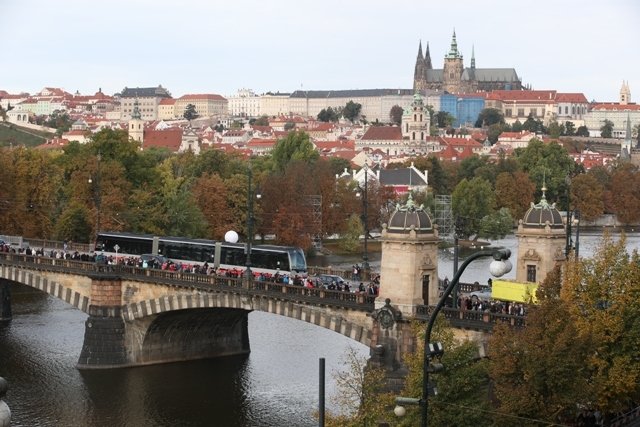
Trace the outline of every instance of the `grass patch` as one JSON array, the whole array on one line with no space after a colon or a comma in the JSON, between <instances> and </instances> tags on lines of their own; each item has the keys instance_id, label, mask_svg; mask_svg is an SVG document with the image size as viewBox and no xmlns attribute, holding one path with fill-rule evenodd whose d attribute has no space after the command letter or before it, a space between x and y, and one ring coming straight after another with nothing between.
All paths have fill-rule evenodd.
<instances>
[{"instance_id":1,"label":"grass patch","mask_svg":"<svg viewBox=\"0 0 640 427\"><path fill-rule=\"evenodd\" d=\"M5 147L23 145L27 147L34 147L45 143L48 138L52 138L54 135L50 133L34 130L22 128L12 123L0 122L0 146Z\"/></svg>"}]
</instances>

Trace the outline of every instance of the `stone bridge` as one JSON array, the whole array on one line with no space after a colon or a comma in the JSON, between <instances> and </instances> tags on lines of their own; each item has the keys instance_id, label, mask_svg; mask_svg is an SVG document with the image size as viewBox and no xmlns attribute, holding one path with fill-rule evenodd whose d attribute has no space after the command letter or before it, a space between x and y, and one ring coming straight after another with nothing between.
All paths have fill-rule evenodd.
<instances>
[{"instance_id":1,"label":"stone bridge","mask_svg":"<svg viewBox=\"0 0 640 427\"><path fill-rule=\"evenodd\" d=\"M374 310L375 296L232 278L122 266L111 266L79 261L30 256L11 253L0 253L0 320L11 319L10 296L8 282L15 282L38 289L64 301L88 314L82 351L77 365L79 369L112 368L208 358L249 352L248 313L255 310L276 314L311 323L334 331L370 347L373 362L393 370L398 370L404 353L413 350L414 339L409 333L409 321L388 303L383 309ZM462 331L489 331L496 322L522 323L524 319L502 315L445 309L445 316ZM429 311L428 306L416 306L415 319L426 321ZM391 314L391 322L380 315L385 311Z\"/></svg>"}]
</instances>

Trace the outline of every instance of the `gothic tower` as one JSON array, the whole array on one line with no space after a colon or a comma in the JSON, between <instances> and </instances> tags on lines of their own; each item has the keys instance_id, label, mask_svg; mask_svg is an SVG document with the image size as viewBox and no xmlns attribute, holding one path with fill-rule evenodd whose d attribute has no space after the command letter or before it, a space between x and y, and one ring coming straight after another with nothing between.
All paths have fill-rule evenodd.
<instances>
[{"instance_id":1,"label":"gothic tower","mask_svg":"<svg viewBox=\"0 0 640 427\"><path fill-rule=\"evenodd\" d=\"M144 138L144 120L141 119L141 113L140 113L138 100L136 99L134 103L134 107L128 127L129 129L129 138L140 143L142 146Z\"/></svg>"},{"instance_id":2,"label":"gothic tower","mask_svg":"<svg viewBox=\"0 0 640 427\"><path fill-rule=\"evenodd\" d=\"M450 93L456 93L461 91L461 81L463 70L463 57L458 51L455 31L454 29L450 50L444 59L443 76L443 90L447 91Z\"/></svg>"},{"instance_id":3,"label":"gothic tower","mask_svg":"<svg viewBox=\"0 0 640 427\"><path fill-rule=\"evenodd\" d=\"M626 105L630 103L631 101L631 95L630 90L628 84L628 82L623 81L622 88L621 86L620 93L620 104L622 105Z\"/></svg>"},{"instance_id":4,"label":"gothic tower","mask_svg":"<svg viewBox=\"0 0 640 427\"><path fill-rule=\"evenodd\" d=\"M421 40L419 44L419 49L414 72L414 83L413 88L414 92L420 91L424 91L427 87L427 80L426 76L427 64L423 55L422 51Z\"/></svg>"},{"instance_id":5,"label":"gothic tower","mask_svg":"<svg viewBox=\"0 0 640 427\"><path fill-rule=\"evenodd\" d=\"M432 64L430 55L429 42L427 42L427 45L425 55L425 59L426 69L428 70L432 70Z\"/></svg>"}]
</instances>

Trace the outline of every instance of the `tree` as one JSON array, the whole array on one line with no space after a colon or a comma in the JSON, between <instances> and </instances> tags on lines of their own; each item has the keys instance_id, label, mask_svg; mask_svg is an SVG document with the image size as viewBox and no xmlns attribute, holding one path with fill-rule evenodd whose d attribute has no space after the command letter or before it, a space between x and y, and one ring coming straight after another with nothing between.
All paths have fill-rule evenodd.
<instances>
[{"instance_id":1,"label":"tree","mask_svg":"<svg viewBox=\"0 0 640 427\"><path fill-rule=\"evenodd\" d=\"M275 170L282 172L291 161L302 160L309 162L313 162L319 158L319 154L315 149L309 138L308 134L302 131L295 131L288 134L285 138L278 141L272 153Z\"/></svg>"},{"instance_id":2,"label":"tree","mask_svg":"<svg viewBox=\"0 0 640 427\"><path fill-rule=\"evenodd\" d=\"M356 103L350 100L347 103L344 108L343 106L342 113L343 117L353 123L360 116L362 107L361 103Z\"/></svg>"},{"instance_id":3,"label":"tree","mask_svg":"<svg viewBox=\"0 0 640 427\"><path fill-rule=\"evenodd\" d=\"M575 135L578 136L585 137L589 137L590 135L588 129L585 125L582 125L577 128Z\"/></svg>"},{"instance_id":4,"label":"tree","mask_svg":"<svg viewBox=\"0 0 640 427\"><path fill-rule=\"evenodd\" d=\"M531 180L535 183L538 190L536 197L538 200L541 195L541 189L544 183L547 189L547 200L557 201L562 199L564 204L566 204L566 185L565 180L567 175L573 174L575 169L575 162L568 154L565 148L556 142L546 144L537 139L532 139L526 148L519 148L515 150L515 156L524 172L527 172Z\"/></svg>"},{"instance_id":5,"label":"tree","mask_svg":"<svg viewBox=\"0 0 640 427\"><path fill-rule=\"evenodd\" d=\"M458 183L452 195L452 209L454 216L461 219L460 227L456 231L461 238L469 238L474 235L477 236L481 229L481 219L493 212L495 202L494 193L490 183L482 178L474 178L470 180L464 179Z\"/></svg>"},{"instance_id":6,"label":"tree","mask_svg":"<svg viewBox=\"0 0 640 427\"><path fill-rule=\"evenodd\" d=\"M505 124L503 113L499 110L495 108L484 108L479 114L474 126L478 128L483 127L488 127L495 124Z\"/></svg>"},{"instance_id":7,"label":"tree","mask_svg":"<svg viewBox=\"0 0 640 427\"><path fill-rule=\"evenodd\" d=\"M290 131L295 129L296 128L296 124L293 122L287 122L286 124L285 122L284 129L286 131Z\"/></svg>"},{"instance_id":8,"label":"tree","mask_svg":"<svg viewBox=\"0 0 640 427\"><path fill-rule=\"evenodd\" d=\"M625 224L633 224L640 220L640 185L639 187L640 175L636 166L629 164L625 164L614 171L611 176L607 197L611 202L613 211L616 215L618 220Z\"/></svg>"},{"instance_id":9,"label":"tree","mask_svg":"<svg viewBox=\"0 0 640 427\"><path fill-rule=\"evenodd\" d=\"M357 214L352 214L347 221L345 233L342 235L342 239L340 242L340 248L347 252L354 252L359 249L360 245L360 237L364 232L364 228L362 222L360 218Z\"/></svg>"},{"instance_id":10,"label":"tree","mask_svg":"<svg viewBox=\"0 0 640 427\"><path fill-rule=\"evenodd\" d=\"M575 135L576 131L576 128L574 123L570 121L565 121L564 127L565 129L565 135L567 136L571 136Z\"/></svg>"},{"instance_id":11,"label":"tree","mask_svg":"<svg viewBox=\"0 0 640 427\"><path fill-rule=\"evenodd\" d=\"M500 135L503 131L503 126L500 124L497 123L490 125L487 132L487 137L491 144L496 144Z\"/></svg>"},{"instance_id":12,"label":"tree","mask_svg":"<svg viewBox=\"0 0 640 427\"><path fill-rule=\"evenodd\" d=\"M481 219L480 226L479 237L494 239L502 239L508 234L512 233L514 226L514 220L510 213L508 208L502 208L497 211L493 212Z\"/></svg>"},{"instance_id":13,"label":"tree","mask_svg":"<svg viewBox=\"0 0 640 427\"><path fill-rule=\"evenodd\" d=\"M638 124L633 127L633 136L635 136L637 140L637 146L640 146L640 124Z\"/></svg>"},{"instance_id":14,"label":"tree","mask_svg":"<svg viewBox=\"0 0 640 427\"><path fill-rule=\"evenodd\" d=\"M588 221L596 219L604 213L604 203L603 198L604 188L592 174L579 174L572 179L570 188L571 192L571 208L580 210L580 218Z\"/></svg>"},{"instance_id":15,"label":"tree","mask_svg":"<svg viewBox=\"0 0 640 427\"><path fill-rule=\"evenodd\" d=\"M329 108L323 109L321 110L317 116L317 120L324 122L337 122L339 118L339 114L331 107L327 107Z\"/></svg>"},{"instance_id":16,"label":"tree","mask_svg":"<svg viewBox=\"0 0 640 427\"><path fill-rule=\"evenodd\" d=\"M498 402L498 412L528 418L566 425L577 418L578 405L587 403L588 394L588 375L584 358L588 349L587 341L579 336L576 325L570 321L570 313L567 302L560 302L562 275L558 267L548 275L538 292L539 304L529 306L526 329L516 329L505 324L497 325L489 342L489 374L494 385L494 392ZM512 418L498 416L494 419L495 425L506 426L514 424ZM537 426L541 423L523 420L518 420L518 425Z\"/></svg>"},{"instance_id":17,"label":"tree","mask_svg":"<svg viewBox=\"0 0 640 427\"><path fill-rule=\"evenodd\" d=\"M429 397L428 415L429 425L438 427L459 426L479 426L488 425L486 411L490 410L487 369L487 361L478 358L478 345L470 341L460 342L456 340L451 329L446 327L447 323L441 316L436 320L430 342L441 342L445 350L440 362L445 366L443 371L429 375L429 381L437 386L438 395ZM416 322L412 326L413 335L417 337L415 346L417 350L404 357L408 371L402 396L413 397L422 396L424 350L424 325ZM406 416L400 419L397 425L404 427L420 426L421 410L420 406L406 406ZM394 415L391 413L387 416L393 419Z\"/></svg>"},{"instance_id":18,"label":"tree","mask_svg":"<svg viewBox=\"0 0 640 427\"><path fill-rule=\"evenodd\" d=\"M446 128L450 127L455 120L455 119L450 113L443 111L438 111L435 115L435 121L438 128Z\"/></svg>"},{"instance_id":19,"label":"tree","mask_svg":"<svg viewBox=\"0 0 640 427\"><path fill-rule=\"evenodd\" d=\"M390 110L389 116L390 118L391 123L399 125L401 124L402 118L404 111L402 107L398 105L394 105Z\"/></svg>"},{"instance_id":20,"label":"tree","mask_svg":"<svg viewBox=\"0 0 640 427\"><path fill-rule=\"evenodd\" d=\"M71 240L77 242L82 242L87 243L91 241L92 233L91 234L92 229L89 218L90 214L86 207L75 201L66 208L57 222L54 233L57 239L62 240Z\"/></svg>"},{"instance_id":21,"label":"tree","mask_svg":"<svg viewBox=\"0 0 640 427\"><path fill-rule=\"evenodd\" d=\"M560 124L555 120L550 123L548 130L549 130L549 136L553 139L557 139L561 136L560 135L564 133L564 130L563 125Z\"/></svg>"},{"instance_id":22,"label":"tree","mask_svg":"<svg viewBox=\"0 0 640 427\"><path fill-rule=\"evenodd\" d=\"M511 131L516 132L520 132L523 130L523 126L521 122L518 120L516 120L511 126Z\"/></svg>"},{"instance_id":23,"label":"tree","mask_svg":"<svg viewBox=\"0 0 640 427\"><path fill-rule=\"evenodd\" d=\"M573 260L567 267L561 291L562 302L567 305L571 315L562 322L569 320L575 324L577 333L573 335L573 339L586 340L588 344L588 350L585 356L581 358L581 363L587 370L589 382L586 388L589 394L589 403L606 415L629 410L640 397L640 362L637 351L640 345L640 257L635 250L631 255L626 252L626 238L624 234L615 242L606 233L602 242L592 259Z\"/></svg>"},{"instance_id":24,"label":"tree","mask_svg":"<svg viewBox=\"0 0 640 427\"><path fill-rule=\"evenodd\" d=\"M262 115L262 116L256 119L255 120L252 124L252 125L261 126L269 126L269 117L266 115Z\"/></svg>"},{"instance_id":25,"label":"tree","mask_svg":"<svg viewBox=\"0 0 640 427\"><path fill-rule=\"evenodd\" d=\"M496 204L498 208L507 208L514 219L521 219L529 208L534 199L535 185L529 178L528 174L524 172L501 172L496 179L495 188Z\"/></svg>"},{"instance_id":26,"label":"tree","mask_svg":"<svg viewBox=\"0 0 640 427\"><path fill-rule=\"evenodd\" d=\"M367 366L367 362L365 358L358 356L354 349L350 348L342 361L346 369L339 371L335 374L336 386L338 390L335 403L340 410L338 414L326 413L326 427L356 427L377 425L379 420L388 415L387 408L393 404L393 396L389 393L384 393L385 375L384 368L372 368Z\"/></svg>"},{"instance_id":27,"label":"tree","mask_svg":"<svg viewBox=\"0 0 640 427\"><path fill-rule=\"evenodd\" d=\"M183 114L183 117L189 121L190 121L199 117L199 114L197 113L195 105L191 104L188 104L185 108L185 110Z\"/></svg>"},{"instance_id":28,"label":"tree","mask_svg":"<svg viewBox=\"0 0 640 427\"><path fill-rule=\"evenodd\" d=\"M612 136L613 129L614 123L611 121L607 119L603 120L603 124L600 129L602 138L611 138Z\"/></svg>"}]
</instances>

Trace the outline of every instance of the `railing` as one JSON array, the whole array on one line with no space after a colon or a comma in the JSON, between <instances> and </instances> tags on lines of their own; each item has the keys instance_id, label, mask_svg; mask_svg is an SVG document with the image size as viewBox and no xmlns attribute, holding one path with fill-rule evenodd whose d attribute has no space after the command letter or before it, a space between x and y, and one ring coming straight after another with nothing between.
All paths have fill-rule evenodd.
<instances>
[{"instance_id":1,"label":"railing","mask_svg":"<svg viewBox=\"0 0 640 427\"><path fill-rule=\"evenodd\" d=\"M240 278L144 268L122 265L108 265L68 259L61 259L38 256L0 252L0 264L19 266L26 266L31 269L38 270L71 273L82 275L114 275L133 280L147 280L170 286L197 289L205 291L220 290L251 295L263 295L285 300L317 305L335 306L369 312L373 311L376 296L365 293L337 291L320 288L311 288L268 281L253 280L249 282L244 278ZM507 323L514 327L526 327L526 317L485 311L455 309L446 307L441 311L454 327L487 331L491 331L496 324ZM416 307L416 318L427 321L433 307L421 305ZM473 287L478 285L465 284Z\"/></svg>"},{"instance_id":2,"label":"railing","mask_svg":"<svg viewBox=\"0 0 640 427\"><path fill-rule=\"evenodd\" d=\"M255 280L248 282L244 278L240 278L153 269L147 269L123 265L106 265L89 262L0 252L0 264L17 265L25 265L32 269L81 274L98 274L115 275L134 280L146 280L151 279L155 282L171 286L194 288L206 291L217 289L230 291L253 295L267 295L287 300L324 305L336 306L366 311L373 311L375 296L362 293L355 293L314 288L306 288L302 286Z\"/></svg>"}]
</instances>

